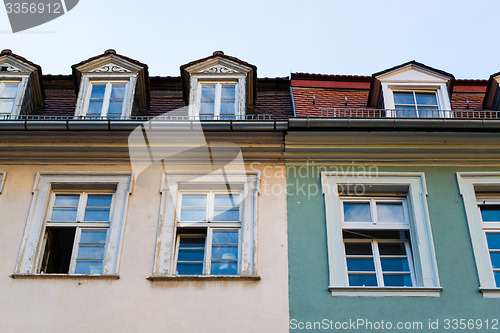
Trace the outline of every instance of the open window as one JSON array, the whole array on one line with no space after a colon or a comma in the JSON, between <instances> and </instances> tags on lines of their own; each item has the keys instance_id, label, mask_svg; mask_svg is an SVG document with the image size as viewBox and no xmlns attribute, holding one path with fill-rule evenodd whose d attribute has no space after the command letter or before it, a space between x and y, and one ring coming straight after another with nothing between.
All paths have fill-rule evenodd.
<instances>
[{"instance_id":1,"label":"open window","mask_svg":"<svg viewBox=\"0 0 500 333\"><path fill-rule=\"evenodd\" d=\"M330 290L334 296L439 296L440 289L429 218L426 203L425 179L423 174L403 173L346 174L333 172L322 172L322 183L325 200L330 278Z\"/></svg>"},{"instance_id":2,"label":"open window","mask_svg":"<svg viewBox=\"0 0 500 333\"><path fill-rule=\"evenodd\" d=\"M132 174L125 172L77 172L73 173L39 172L36 177L31 211L26 226L14 276L53 276L84 275L104 276L117 275L128 197L132 187Z\"/></svg>"}]
</instances>

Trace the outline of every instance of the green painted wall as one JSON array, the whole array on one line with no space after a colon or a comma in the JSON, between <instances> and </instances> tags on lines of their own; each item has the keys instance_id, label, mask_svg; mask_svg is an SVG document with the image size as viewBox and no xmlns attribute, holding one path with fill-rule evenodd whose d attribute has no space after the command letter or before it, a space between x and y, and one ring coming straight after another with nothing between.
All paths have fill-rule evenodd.
<instances>
[{"instance_id":1,"label":"green painted wall","mask_svg":"<svg viewBox=\"0 0 500 333\"><path fill-rule=\"evenodd\" d=\"M340 322L345 322L350 320L365 319L372 322L389 321L394 325L398 322L422 322L423 330L401 330L412 332L441 332L450 331L473 332L491 332L491 320L496 319L500 320L500 299L484 299L478 289L479 285L463 202L459 192L456 176L457 171L499 171L500 168L444 167L379 167L378 171L425 172L428 190L428 204L441 285L444 289L439 298L404 297L333 297L328 290L328 275L327 244L324 199L322 195L313 189L320 188L320 171L318 167L300 167L288 166L288 229L289 251L289 291L291 332L325 332L324 329L299 330L297 322L320 322L324 319ZM445 321L447 319L483 319L483 329L445 330ZM337 332L381 332L398 330L367 329L362 325L356 330L331 330ZM439 320L439 329L435 330L427 328L429 320ZM347 166L329 167L328 170L346 170ZM485 330L487 318L490 329ZM307 188L312 189L309 196ZM500 322L496 328L500 330Z\"/></svg>"}]
</instances>

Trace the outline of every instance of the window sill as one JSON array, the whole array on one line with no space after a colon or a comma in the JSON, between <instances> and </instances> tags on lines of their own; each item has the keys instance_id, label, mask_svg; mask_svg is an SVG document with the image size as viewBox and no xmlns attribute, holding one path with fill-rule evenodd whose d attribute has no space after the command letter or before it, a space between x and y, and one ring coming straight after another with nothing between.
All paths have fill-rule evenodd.
<instances>
[{"instance_id":1,"label":"window sill","mask_svg":"<svg viewBox=\"0 0 500 333\"><path fill-rule=\"evenodd\" d=\"M91 274L13 274L9 276L15 279L19 278L34 279L119 279L119 275L115 275L109 274L105 275Z\"/></svg>"},{"instance_id":2,"label":"window sill","mask_svg":"<svg viewBox=\"0 0 500 333\"><path fill-rule=\"evenodd\" d=\"M442 292L442 287L434 287L430 288L422 287L356 287L329 287L328 289L332 294L332 296L360 296L383 297L440 297L440 293Z\"/></svg>"},{"instance_id":3,"label":"window sill","mask_svg":"<svg viewBox=\"0 0 500 333\"><path fill-rule=\"evenodd\" d=\"M484 298L500 298L500 288L480 288L479 290L483 295Z\"/></svg>"},{"instance_id":4,"label":"window sill","mask_svg":"<svg viewBox=\"0 0 500 333\"><path fill-rule=\"evenodd\" d=\"M201 281L206 280L215 281L242 280L246 280L257 281L262 279L259 275L250 275L246 276L236 275L154 275L146 278L151 281L170 281L168 280L177 281Z\"/></svg>"}]
</instances>

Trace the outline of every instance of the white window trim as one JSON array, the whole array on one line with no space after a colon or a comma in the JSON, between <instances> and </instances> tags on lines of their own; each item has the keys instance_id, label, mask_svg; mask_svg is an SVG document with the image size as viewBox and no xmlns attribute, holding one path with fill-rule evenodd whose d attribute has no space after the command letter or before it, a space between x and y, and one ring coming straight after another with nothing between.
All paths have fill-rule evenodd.
<instances>
[{"instance_id":1,"label":"white window trim","mask_svg":"<svg viewBox=\"0 0 500 333\"><path fill-rule=\"evenodd\" d=\"M395 117L396 115L394 97L394 92L411 92L411 91L427 93L435 93L437 98L439 116L443 118L448 118L452 117L451 106L451 102L449 97L446 83L414 83L416 82L408 83L399 83L381 82L384 99L384 107L388 110L386 116L389 117ZM451 111L449 112L443 112L445 111Z\"/></svg>"},{"instance_id":2,"label":"white window trim","mask_svg":"<svg viewBox=\"0 0 500 333\"><path fill-rule=\"evenodd\" d=\"M7 173L4 171L0 171L0 193L2 193L5 181L5 180Z\"/></svg>"},{"instance_id":3,"label":"white window trim","mask_svg":"<svg viewBox=\"0 0 500 333\"><path fill-rule=\"evenodd\" d=\"M231 84L235 85L235 106L234 113L235 119L238 119L239 111L239 85L237 81L228 81L230 80L224 81L220 80L218 81L198 81L197 97L196 101L197 105L198 115L201 117L206 115L199 114L201 107L201 101L202 85L216 85L214 101L214 119L219 119L220 115L221 108L221 104L222 96L221 98L222 88L221 90L222 85L227 85Z\"/></svg>"},{"instance_id":4,"label":"white window trim","mask_svg":"<svg viewBox=\"0 0 500 333\"><path fill-rule=\"evenodd\" d=\"M26 89L28 83L29 75L22 75L24 76L10 77L4 77L0 76L0 96L2 96L3 91L2 84L8 83L13 83L18 84L18 87L14 101L13 107L10 113L10 116L15 116L20 115ZM8 114L0 114L0 117L4 117Z\"/></svg>"},{"instance_id":5,"label":"white window trim","mask_svg":"<svg viewBox=\"0 0 500 333\"><path fill-rule=\"evenodd\" d=\"M43 171L37 172L33 189L33 195L15 270L13 277L30 275L41 276L38 272L43 255L41 247L45 228L45 218L53 192L53 185L73 185L76 189L83 185L93 185L97 188L104 185L116 185L115 199L110 226L103 268L101 276L117 275L120 257L128 200L133 184L133 172L59 172ZM61 276L82 275L70 274L56 274ZM43 274L49 276L54 274Z\"/></svg>"},{"instance_id":6,"label":"white window trim","mask_svg":"<svg viewBox=\"0 0 500 333\"><path fill-rule=\"evenodd\" d=\"M322 172L321 177L323 192L325 200L329 270L329 288L333 296L416 296L439 297L441 289L439 282L438 272L433 242L429 215L426 202L427 192L424 173L386 172L367 172L362 175L355 172L346 173L340 172ZM349 184L376 185L393 185L407 188L407 196L409 212L412 226L410 232L413 251L412 256L416 273L416 287L349 287L346 278L346 270L345 251L342 233L342 209L338 186Z\"/></svg>"},{"instance_id":7,"label":"white window trim","mask_svg":"<svg viewBox=\"0 0 500 333\"><path fill-rule=\"evenodd\" d=\"M104 75L89 75L85 74L82 76L75 114L76 118L85 116L88 110L93 83L126 83L125 94L122 109L122 117L128 117L132 115L132 111L137 81L137 74L122 73L118 75L117 74L113 75L108 74ZM107 107L103 107L101 115L105 117L104 110L107 111ZM104 102L109 104L109 93L108 95L108 101L106 102L106 96L104 96Z\"/></svg>"},{"instance_id":8,"label":"white window trim","mask_svg":"<svg viewBox=\"0 0 500 333\"><path fill-rule=\"evenodd\" d=\"M175 222L177 198L183 185L196 186L225 185L225 178L232 187L240 187L244 198L240 205L240 212L242 213L240 235L240 255L239 262L240 274L235 277L257 277L257 198L259 190L260 172L226 171L225 175L219 172L215 172L207 175L206 172L188 171L171 171L162 174L161 197L161 203L154 264L151 280L164 277L185 278L190 276L175 274L176 263L175 259L177 230ZM205 276L216 277L214 274Z\"/></svg>"},{"instance_id":9,"label":"white window trim","mask_svg":"<svg viewBox=\"0 0 500 333\"><path fill-rule=\"evenodd\" d=\"M190 86L189 117L198 119L201 105L201 84L213 84L236 83L236 97L235 102L236 106L235 115L235 119L240 119L245 116L246 104L246 74L242 73L218 74L217 75L196 73L197 74L191 74L190 82ZM217 112L217 104L215 107L215 112ZM216 98L215 102L220 104L220 99L218 103Z\"/></svg>"},{"instance_id":10,"label":"white window trim","mask_svg":"<svg viewBox=\"0 0 500 333\"><path fill-rule=\"evenodd\" d=\"M496 287L495 281L491 264L488 247L486 242L485 233L482 226L482 221L476 198L476 193L482 190L476 191L476 187L487 186L491 188L495 187L500 190L500 172L457 172L457 179L459 187L464 203L473 250L480 285L479 289L482 293L484 298L500 298L500 288Z\"/></svg>"},{"instance_id":11,"label":"white window trim","mask_svg":"<svg viewBox=\"0 0 500 333\"><path fill-rule=\"evenodd\" d=\"M123 100L122 108L121 117L126 116L127 102L129 93L128 89L130 82L127 80L93 80L89 82L89 87L87 91L87 95L85 99L85 103L83 111L82 116L86 116L88 112L92 90L93 85L98 84L106 84L105 92L103 98L103 104L100 116L104 118L101 119L106 119L109 108L112 86L114 84L125 84L125 94Z\"/></svg>"}]
</instances>

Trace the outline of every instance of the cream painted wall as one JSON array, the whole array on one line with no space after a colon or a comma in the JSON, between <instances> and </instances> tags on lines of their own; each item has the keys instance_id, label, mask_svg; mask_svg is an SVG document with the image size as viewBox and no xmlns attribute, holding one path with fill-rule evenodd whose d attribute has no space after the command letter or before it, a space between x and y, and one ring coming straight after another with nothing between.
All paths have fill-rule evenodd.
<instances>
[{"instance_id":1,"label":"cream painted wall","mask_svg":"<svg viewBox=\"0 0 500 333\"><path fill-rule=\"evenodd\" d=\"M152 273L160 200L159 185L161 172L157 172L158 189L151 186L145 188L135 184L129 200L118 280L42 278L11 278L15 265L32 196L32 191L36 171L129 171L129 165L103 166L88 165L34 166L0 166L0 171L7 171L5 185L0 197L0 300L0 332L191 332L288 332L288 270L287 253L285 173L282 166L253 165L252 169L266 171L261 173L261 191L258 202L258 274L263 278L259 281L150 281L146 279Z\"/></svg>"}]
</instances>

